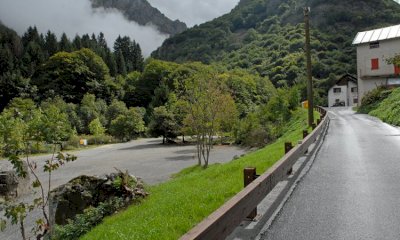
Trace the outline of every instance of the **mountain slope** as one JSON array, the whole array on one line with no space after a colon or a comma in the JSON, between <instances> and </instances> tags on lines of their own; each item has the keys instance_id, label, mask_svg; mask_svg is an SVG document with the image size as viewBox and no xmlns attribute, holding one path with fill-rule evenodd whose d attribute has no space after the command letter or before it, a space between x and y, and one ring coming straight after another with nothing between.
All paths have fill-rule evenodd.
<instances>
[{"instance_id":1,"label":"mountain slope","mask_svg":"<svg viewBox=\"0 0 400 240\"><path fill-rule=\"evenodd\" d=\"M212 21L193 28L166 40L162 46L152 54L153 57L177 62L190 61L201 61L207 63L221 61L231 68L239 67L253 70L264 76L268 76L276 86L298 83L304 81L304 64L303 49L304 43L303 6L311 6L311 12L313 63L314 63L313 74L315 78L321 80L316 83L322 89L327 88L334 81L336 76L347 72L355 74L355 47L351 44L356 32L366 29L396 24L400 23L400 5L391 0L355 0L351 1L343 0L332 1L320 0L241 0L237 6L229 13Z\"/></svg>"},{"instance_id":2,"label":"mountain slope","mask_svg":"<svg viewBox=\"0 0 400 240\"><path fill-rule=\"evenodd\" d=\"M113 8L118 10L122 12L129 20L134 21L141 25L153 24L157 27L160 32L172 35L182 32L187 29L186 24L177 20L173 21L168 18L163 14L156 8L152 7L148 1L144 0L91 0L93 8L105 7L103 8Z\"/></svg>"}]
</instances>

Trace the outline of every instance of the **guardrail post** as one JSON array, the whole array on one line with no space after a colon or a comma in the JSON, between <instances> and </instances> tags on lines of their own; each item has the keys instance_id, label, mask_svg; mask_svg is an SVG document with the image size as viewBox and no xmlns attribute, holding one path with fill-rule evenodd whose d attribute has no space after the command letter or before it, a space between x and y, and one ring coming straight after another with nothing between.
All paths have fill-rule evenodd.
<instances>
[{"instance_id":1,"label":"guardrail post","mask_svg":"<svg viewBox=\"0 0 400 240\"><path fill-rule=\"evenodd\" d=\"M285 154L287 154L293 147L292 143L290 142L285 142L285 147L284 145L285 150ZM287 175L291 175L293 171L293 169L291 168L287 171Z\"/></svg>"},{"instance_id":2,"label":"guardrail post","mask_svg":"<svg viewBox=\"0 0 400 240\"><path fill-rule=\"evenodd\" d=\"M293 147L292 143L290 142L285 142L284 146L285 152L286 155Z\"/></svg>"},{"instance_id":3,"label":"guardrail post","mask_svg":"<svg viewBox=\"0 0 400 240\"><path fill-rule=\"evenodd\" d=\"M311 124L312 129L313 131L316 127L316 124L314 123Z\"/></svg>"},{"instance_id":4,"label":"guardrail post","mask_svg":"<svg viewBox=\"0 0 400 240\"><path fill-rule=\"evenodd\" d=\"M317 119L317 124L318 126L321 122L321 119Z\"/></svg>"},{"instance_id":5,"label":"guardrail post","mask_svg":"<svg viewBox=\"0 0 400 240\"><path fill-rule=\"evenodd\" d=\"M251 182L252 182L258 177L256 173L256 168L250 167L244 169L244 187L248 186ZM257 216L257 208L255 208L247 217L247 218L252 220L253 219Z\"/></svg>"},{"instance_id":6,"label":"guardrail post","mask_svg":"<svg viewBox=\"0 0 400 240\"><path fill-rule=\"evenodd\" d=\"M308 130L303 130L303 139L307 137L308 135Z\"/></svg>"},{"instance_id":7,"label":"guardrail post","mask_svg":"<svg viewBox=\"0 0 400 240\"><path fill-rule=\"evenodd\" d=\"M308 135L308 130L303 130L303 139L305 139ZM308 152L308 148L305 152L306 155Z\"/></svg>"}]
</instances>

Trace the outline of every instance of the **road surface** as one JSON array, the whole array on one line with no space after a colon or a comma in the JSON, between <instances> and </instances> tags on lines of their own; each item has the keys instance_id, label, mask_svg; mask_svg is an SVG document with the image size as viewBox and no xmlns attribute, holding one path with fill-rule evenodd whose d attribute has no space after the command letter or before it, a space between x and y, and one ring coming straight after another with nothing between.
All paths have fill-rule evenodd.
<instances>
[{"instance_id":1,"label":"road surface","mask_svg":"<svg viewBox=\"0 0 400 240\"><path fill-rule=\"evenodd\" d=\"M85 150L72 153L79 158L74 162L68 163L53 173L52 180L52 184L53 188L67 182L73 178L82 175L95 175L99 176L116 171L115 168L122 170L127 170L131 174L141 178L146 184L157 184L168 180L172 174L176 173L183 169L197 164L196 153L196 149L194 145L162 145L162 139L140 139L126 143L107 145L93 149ZM245 149L233 146L214 146L210 155L210 164L227 162L233 159L234 155L241 155L245 153ZM0 232L0 240L14 240L21 239L17 226L8 227L4 233ZM49 155L45 156L33 157L31 159L38 163L38 169L42 169L44 160L49 159ZM26 229L31 229L34 220L38 216L32 216L27 220L29 227ZM41 171L38 171L40 179L46 182L48 176ZM32 202L32 196L28 195L23 197L24 201ZM5 164L10 164L6 161L0 161L0 167ZM4 214L0 211L1 216Z\"/></svg>"},{"instance_id":2,"label":"road surface","mask_svg":"<svg viewBox=\"0 0 400 240\"><path fill-rule=\"evenodd\" d=\"M311 168L296 188L289 199L268 229L261 233L261 239L281 240L362 239L396 240L400 238L400 130L367 115L357 114L348 108L330 109L329 116L331 120L329 129L324 142Z\"/></svg>"}]
</instances>

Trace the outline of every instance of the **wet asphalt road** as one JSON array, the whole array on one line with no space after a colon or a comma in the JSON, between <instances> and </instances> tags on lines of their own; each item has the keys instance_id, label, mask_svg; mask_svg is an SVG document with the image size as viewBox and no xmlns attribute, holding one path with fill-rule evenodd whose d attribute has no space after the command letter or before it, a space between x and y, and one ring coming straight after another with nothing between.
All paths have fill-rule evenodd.
<instances>
[{"instance_id":1,"label":"wet asphalt road","mask_svg":"<svg viewBox=\"0 0 400 240\"><path fill-rule=\"evenodd\" d=\"M299 184L270 227L264 234L262 239L275 240L286 240L359 239L383 240L388 239L395 240L400 239L400 130L367 115L356 114L348 108L329 109L330 126L324 142L310 170Z\"/></svg>"}]
</instances>

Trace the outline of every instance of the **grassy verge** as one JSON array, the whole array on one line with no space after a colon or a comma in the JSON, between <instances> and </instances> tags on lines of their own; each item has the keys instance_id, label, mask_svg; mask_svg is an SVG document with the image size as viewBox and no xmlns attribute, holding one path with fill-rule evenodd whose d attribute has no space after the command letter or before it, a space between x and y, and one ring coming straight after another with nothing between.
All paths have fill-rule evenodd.
<instances>
[{"instance_id":1,"label":"grassy verge","mask_svg":"<svg viewBox=\"0 0 400 240\"><path fill-rule=\"evenodd\" d=\"M379 118L383 121L391 124L399 126L400 124L400 88L398 88L392 91L389 96L382 101L377 104L377 107L372 111L368 113Z\"/></svg>"},{"instance_id":2,"label":"grassy verge","mask_svg":"<svg viewBox=\"0 0 400 240\"><path fill-rule=\"evenodd\" d=\"M151 195L139 205L130 206L127 210L106 219L102 223L81 239L177 239L219 207L243 188L243 178L242 174L243 168L251 166L257 168L258 173L262 173L271 166L284 155L283 142L290 141L295 144L302 136L302 131L307 124L307 111L301 110L296 112L284 135L274 143L264 148L249 154L237 160L224 164L215 164L204 170L198 167L188 168L176 175L174 179L162 184L150 187Z\"/></svg>"},{"instance_id":3,"label":"grassy verge","mask_svg":"<svg viewBox=\"0 0 400 240\"><path fill-rule=\"evenodd\" d=\"M391 89L387 89L382 87L378 87L378 88L372 90L366 94L363 98L361 102L361 106L357 108L357 112L362 113L368 114L372 111L378 108L382 101L387 98L391 94L393 90Z\"/></svg>"}]
</instances>

